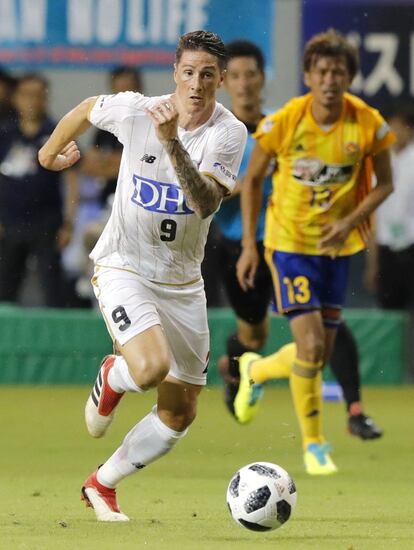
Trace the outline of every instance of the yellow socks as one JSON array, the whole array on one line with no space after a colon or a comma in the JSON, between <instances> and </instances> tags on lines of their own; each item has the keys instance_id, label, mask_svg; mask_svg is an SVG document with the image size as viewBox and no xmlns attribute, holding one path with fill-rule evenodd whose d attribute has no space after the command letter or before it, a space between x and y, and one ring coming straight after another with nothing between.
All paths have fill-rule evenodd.
<instances>
[{"instance_id":1,"label":"yellow socks","mask_svg":"<svg viewBox=\"0 0 414 550\"><path fill-rule=\"evenodd\" d=\"M294 406L301 430L305 450L309 443L322 443L323 439L321 429L321 406L322 402L321 393L321 372L322 362L314 363L296 358L293 365L290 380L290 385Z\"/></svg>"},{"instance_id":2,"label":"yellow socks","mask_svg":"<svg viewBox=\"0 0 414 550\"><path fill-rule=\"evenodd\" d=\"M296 357L296 343L289 343L281 348L278 352L266 357L258 359L251 364L249 372L250 377L257 385L273 379L289 378L291 373L292 366Z\"/></svg>"},{"instance_id":3,"label":"yellow socks","mask_svg":"<svg viewBox=\"0 0 414 550\"><path fill-rule=\"evenodd\" d=\"M266 357L255 360L250 366L249 377L256 384L262 384L273 379L289 378L293 402L301 430L305 449L309 443L322 443L323 439L321 431L321 372L322 362L313 363L296 358L297 348L295 343L289 343L281 348L278 352Z\"/></svg>"}]
</instances>

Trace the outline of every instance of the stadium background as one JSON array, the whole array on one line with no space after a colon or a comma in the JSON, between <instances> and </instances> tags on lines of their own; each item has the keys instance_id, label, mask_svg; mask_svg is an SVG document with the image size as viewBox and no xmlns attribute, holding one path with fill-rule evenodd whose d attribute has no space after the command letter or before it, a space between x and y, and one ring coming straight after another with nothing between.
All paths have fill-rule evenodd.
<instances>
[{"instance_id":1,"label":"stadium background","mask_svg":"<svg viewBox=\"0 0 414 550\"><path fill-rule=\"evenodd\" d=\"M274 109L302 91L300 53L303 43L314 33L333 25L349 36L360 46L362 71L355 80L353 90L378 108L383 108L396 98L409 98L414 94L414 34L411 29L414 2L407 0L350 0L346 3L334 0L263 0L253 3L248 0L136 0L0 0L0 65L16 74L37 69L47 77L51 85L50 112L56 119L84 98L108 90L108 70L119 63L135 63L142 67L145 93L155 96L173 89L171 70L175 45L180 34L199 26L216 31L227 41L241 37L252 40L263 48L267 61L267 83L265 91L265 109ZM5 366L0 375L0 382L19 383L88 382L92 380L97 358L108 349L103 324L96 315L83 312L46 312L0 307L2 326L19 326L19 345L10 346L9 331L0 332L0 355ZM372 383L400 383L407 379L409 358L409 319L403 312L389 314L367 310L376 306L373 298L364 289L362 282L364 257L362 253L353 258L346 306L353 309L348 314L360 344L362 381ZM229 311L210 311L212 334L212 362L210 383L219 382L214 363L223 350L224 339L219 336L231 330L233 314ZM271 351L288 338L288 329L281 319L274 319L267 350ZM75 335L66 330L65 319L74 317L86 326L82 334ZM26 291L26 304L36 306L36 298L29 281ZM98 335L91 350L90 332L96 324ZM390 345L385 365L382 345L385 340ZM359 326L369 327L369 338L355 330ZM92 132L81 139L81 146L87 146ZM220 91L219 100L228 105L225 93ZM65 329L65 342L55 335ZM43 337L36 337L40 325Z\"/></svg>"},{"instance_id":2,"label":"stadium background","mask_svg":"<svg viewBox=\"0 0 414 550\"><path fill-rule=\"evenodd\" d=\"M80 508L78 490L83 477L110 454L129 428L153 405L154 393L126 396L108 438L92 442L83 425L83 407L101 355L111 349L102 318L93 310L58 310L0 305L0 548L10 550L130 550L138 548L165 550L280 548L284 550L390 550L412 550L414 537L412 511L414 504L412 385L408 383L408 353L412 347L413 336L406 313L379 311L361 284L362 257L353 262L346 316L358 340L367 410L384 427L384 438L367 444L346 435L343 403L332 401L324 404L324 425L334 447L339 475L317 480L304 474L298 431L287 387L268 388L256 422L249 426L238 426L226 412L215 369L215 360L223 351L225 337L234 327L230 310L209 310L212 340L211 386L202 392L197 423L173 454L133 477L119 489L120 502L133 519L127 526L96 524L93 513ZM170 64L176 39L193 25L218 31L225 40L240 37L253 40L264 48L268 62L265 107L272 110L302 91L300 57L303 44L310 35L331 25L354 37L361 46L362 74L356 80L356 91L380 109L397 97L414 98L414 0L0 0L0 65L16 74L39 69L51 81L51 113L57 118L85 97L108 90L107 70L125 59L112 56L128 54L127 35L140 46L132 48L134 59L153 59L143 70L146 94L160 94L173 89ZM294 477L298 490L298 505L293 518L283 529L266 535L244 531L232 521L226 509L225 494L228 482L238 467L260 459L280 463ZM282 319L274 319L267 352L289 339L288 327ZM37 304L29 284L26 305ZM69 29L67 7L74 18ZM218 99L228 104L222 92Z\"/></svg>"}]
</instances>

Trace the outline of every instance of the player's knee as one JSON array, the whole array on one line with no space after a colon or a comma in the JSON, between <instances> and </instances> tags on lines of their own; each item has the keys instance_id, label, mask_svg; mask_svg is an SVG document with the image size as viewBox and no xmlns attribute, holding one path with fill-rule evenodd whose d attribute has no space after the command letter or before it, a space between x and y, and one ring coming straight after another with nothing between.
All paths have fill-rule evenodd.
<instances>
[{"instance_id":1,"label":"player's knee","mask_svg":"<svg viewBox=\"0 0 414 550\"><path fill-rule=\"evenodd\" d=\"M324 358L325 352L325 348L324 341L321 339L310 334L299 347L298 345L298 354L305 360L309 362L316 363L322 363Z\"/></svg>"},{"instance_id":2,"label":"player's knee","mask_svg":"<svg viewBox=\"0 0 414 550\"><path fill-rule=\"evenodd\" d=\"M170 359L168 356L158 355L147 357L142 357L131 365L128 365L132 377L138 386L145 390L147 390L158 386L165 378L169 372L170 364Z\"/></svg>"}]
</instances>

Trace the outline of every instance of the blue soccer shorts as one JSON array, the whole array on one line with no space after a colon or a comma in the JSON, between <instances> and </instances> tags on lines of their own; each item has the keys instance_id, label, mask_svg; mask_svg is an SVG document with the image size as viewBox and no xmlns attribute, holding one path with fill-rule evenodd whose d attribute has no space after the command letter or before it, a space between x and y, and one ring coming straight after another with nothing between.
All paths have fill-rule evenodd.
<instances>
[{"instance_id":1,"label":"blue soccer shorts","mask_svg":"<svg viewBox=\"0 0 414 550\"><path fill-rule=\"evenodd\" d=\"M275 251L270 249L266 249L266 259L272 275L273 285L273 303L272 308L274 312L285 315L290 319L298 315L314 310L321 310L325 325L335 327L340 323L341 312L345 299L349 267L349 256L339 257L333 259L328 256L323 256Z\"/></svg>"}]
</instances>

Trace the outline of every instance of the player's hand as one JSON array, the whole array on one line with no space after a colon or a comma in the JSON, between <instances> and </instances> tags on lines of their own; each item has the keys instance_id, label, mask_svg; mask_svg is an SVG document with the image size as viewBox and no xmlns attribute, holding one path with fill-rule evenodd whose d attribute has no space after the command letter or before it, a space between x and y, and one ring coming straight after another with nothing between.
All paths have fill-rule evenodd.
<instances>
[{"instance_id":1,"label":"player's hand","mask_svg":"<svg viewBox=\"0 0 414 550\"><path fill-rule=\"evenodd\" d=\"M154 124L157 137L161 143L164 143L177 138L178 120L179 114L173 99L168 99L162 101L156 105L145 111Z\"/></svg>"},{"instance_id":2,"label":"player's hand","mask_svg":"<svg viewBox=\"0 0 414 550\"><path fill-rule=\"evenodd\" d=\"M42 155L42 149L39 153L39 161L41 166L49 170L56 171L61 171L65 169L69 168L75 164L80 158L80 152L78 147L75 141L71 141L61 150L59 154L55 155Z\"/></svg>"},{"instance_id":3,"label":"player's hand","mask_svg":"<svg viewBox=\"0 0 414 550\"><path fill-rule=\"evenodd\" d=\"M243 248L242 252L237 262L236 267L236 272L238 281L243 291L247 291L250 289L254 288L255 277L260 260L258 252L256 246L252 246Z\"/></svg>"},{"instance_id":4,"label":"player's hand","mask_svg":"<svg viewBox=\"0 0 414 550\"><path fill-rule=\"evenodd\" d=\"M346 220L339 220L326 225L322 229L322 236L319 242L318 247L321 255L328 255L332 258L334 258L338 255L344 244L351 230L350 226Z\"/></svg>"}]
</instances>

